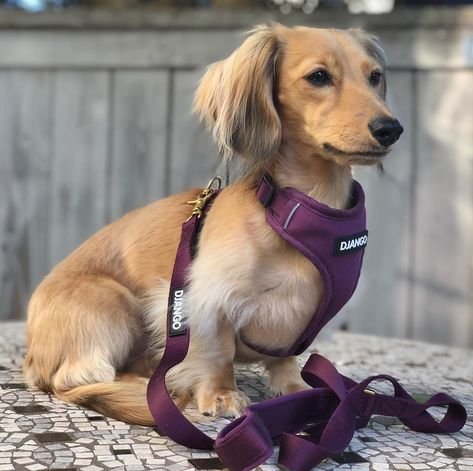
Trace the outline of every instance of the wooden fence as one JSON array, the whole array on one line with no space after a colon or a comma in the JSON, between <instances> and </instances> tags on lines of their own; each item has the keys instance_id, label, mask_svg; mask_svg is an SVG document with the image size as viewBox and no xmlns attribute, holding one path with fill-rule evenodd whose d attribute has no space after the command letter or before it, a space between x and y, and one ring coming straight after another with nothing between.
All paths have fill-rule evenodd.
<instances>
[{"instance_id":1,"label":"wooden fence","mask_svg":"<svg viewBox=\"0 0 473 471\"><path fill-rule=\"evenodd\" d=\"M419 339L461 346L473 346L472 259L473 223L473 19L470 9L403 11L384 17L359 17L319 15L314 18L298 15L279 18L273 13L184 12L180 14L83 12L41 15L34 18L17 13L0 13L0 319L24 318L29 294L49 269L95 231L127 211L192 185L203 185L216 170L216 146L190 113L193 92L205 65L228 55L242 40L241 32L254 24L272 19L314 25L361 26L381 36L389 57L389 102L407 130L386 163L384 175L372 169L356 170L367 194L370 241L363 274L355 297L344 311L347 327L354 331Z\"/></svg>"}]
</instances>

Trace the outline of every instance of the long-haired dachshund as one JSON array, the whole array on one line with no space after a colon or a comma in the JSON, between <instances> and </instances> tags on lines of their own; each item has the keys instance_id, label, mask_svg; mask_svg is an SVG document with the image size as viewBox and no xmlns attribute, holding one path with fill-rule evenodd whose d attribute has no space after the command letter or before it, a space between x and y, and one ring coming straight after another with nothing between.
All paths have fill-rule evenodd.
<instances>
[{"instance_id":1,"label":"long-haired dachshund","mask_svg":"<svg viewBox=\"0 0 473 471\"><path fill-rule=\"evenodd\" d=\"M279 395L305 388L294 357L274 358L254 352L241 342L240 335L268 349L290 347L303 331L323 296L323 282L315 266L274 232L266 222L265 211L255 197L255 188L263 172L268 171L279 186L290 186L331 207L343 209L349 206L353 165L379 164L403 130L385 104L384 52L376 38L359 30L316 29L275 25L257 27L231 56L210 66L201 81L195 96L195 110L210 128L222 152L243 165L237 180L222 191L207 215L190 273L184 304L191 331L191 343L187 358L167 375L167 385L182 406L191 398L201 414L231 416L240 414L249 401L234 383L233 362L262 362L269 373L269 388ZM150 425L154 423L146 402L146 382L159 361L164 347L168 289L181 228L192 209L184 203L195 198L200 190L190 189L131 212L99 231L50 272L33 294L29 308L27 353L24 368L28 384L49 391L66 401L90 407L106 415L132 423Z\"/></svg>"}]
</instances>

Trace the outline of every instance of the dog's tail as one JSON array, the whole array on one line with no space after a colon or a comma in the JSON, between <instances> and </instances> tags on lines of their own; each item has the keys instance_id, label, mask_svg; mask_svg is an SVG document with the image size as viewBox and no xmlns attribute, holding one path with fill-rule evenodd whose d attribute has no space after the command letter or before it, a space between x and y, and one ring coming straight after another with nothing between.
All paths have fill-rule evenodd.
<instances>
[{"instance_id":1,"label":"dog's tail","mask_svg":"<svg viewBox=\"0 0 473 471\"><path fill-rule=\"evenodd\" d=\"M147 379L137 376L128 375L125 378L110 382L97 383L79 386L67 390L57 391L53 391L58 398L66 402L76 404L96 411L108 417L129 423L146 426L154 426L155 422L149 410L146 399L147 383Z\"/></svg>"}]
</instances>

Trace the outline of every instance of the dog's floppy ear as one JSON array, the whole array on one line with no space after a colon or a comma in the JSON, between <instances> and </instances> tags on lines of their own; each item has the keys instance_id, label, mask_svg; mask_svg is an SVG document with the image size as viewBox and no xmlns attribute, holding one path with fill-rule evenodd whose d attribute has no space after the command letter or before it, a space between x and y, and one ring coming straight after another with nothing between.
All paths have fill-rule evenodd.
<instances>
[{"instance_id":1,"label":"dog's floppy ear","mask_svg":"<svg viewBox=\"0 0 473 471\"><path fill-rule=\"evenodd\" d=\"M211 65L201 80L195 96L194 110L211 130L223 156L237 155L243 157L247 166L263 167L279 148L281 137L281 123L273 99L276 63L281 44L277 32L279 25L257 27L237 50L226 59Z\"/></svg>"},{"instance_id":2,"label":"dog's floppy ear","mask_svg":"<svg viewBox=\"0 0 473 471\"><path fill-rule=\"evenodd\" d=\"M386 66L386 56L384 50L378 37L372 34L366 32L360 29L350 29L351 34L357 38L366 50L367 54L374 58L380 65L384 73ZM381 92L383 99L385 98L386 94L386 81L385 76L383 78Z\"/></svg>"}]
</instances>

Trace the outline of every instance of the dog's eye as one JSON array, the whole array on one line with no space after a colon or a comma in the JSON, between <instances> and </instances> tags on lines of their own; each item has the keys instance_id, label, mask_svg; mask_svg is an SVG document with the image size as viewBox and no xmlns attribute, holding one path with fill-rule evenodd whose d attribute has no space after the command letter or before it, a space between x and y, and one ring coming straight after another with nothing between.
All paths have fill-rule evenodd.
<instances>
[{"instance_id":1,"label":"dog's eye","mask_svg":"<svg viewBox=\"0 0 473 471\"><path fill-rule=\"evenodd\" d=\"M381 72L372 72L369 79L371 85L373 86L377 86L380 83L383 76Z\"/></svg>"},{"instance_id":2,"label":"dog's eye","mask_svg":"<svg viewBox=\"0 0 473 471\"><path fill-rule=\"evenodd\" d=\"M313 72L307 76L306 75L306 80L310 82L312 84L318 86L322 86L329 85L333 82L331 82L331 78L327 71L323 70L318 70L314 72Z\"/></svg>"}]
</instances>

